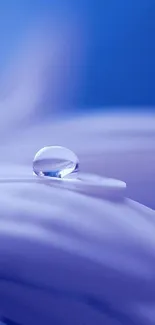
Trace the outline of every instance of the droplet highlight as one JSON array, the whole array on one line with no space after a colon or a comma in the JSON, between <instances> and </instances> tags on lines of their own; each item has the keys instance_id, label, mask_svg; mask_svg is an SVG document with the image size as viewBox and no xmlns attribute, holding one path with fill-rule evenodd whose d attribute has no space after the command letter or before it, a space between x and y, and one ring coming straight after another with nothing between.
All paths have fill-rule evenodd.
<instances>
[{"instance_id":1,"label":"droplet highlight","mask_svg":"<svg viewBox=\"0 0 155 325\"><path fill-rule=\"evenodd\" d=\"M49 177L61 178L68 177L77 177L78 172L79 168L79 162L77 157L74 152L67 148L59 146L47 146L38 151L35 156L33 162L33 170L34 174L38 176Z\"/></svg>"}]
</instances>

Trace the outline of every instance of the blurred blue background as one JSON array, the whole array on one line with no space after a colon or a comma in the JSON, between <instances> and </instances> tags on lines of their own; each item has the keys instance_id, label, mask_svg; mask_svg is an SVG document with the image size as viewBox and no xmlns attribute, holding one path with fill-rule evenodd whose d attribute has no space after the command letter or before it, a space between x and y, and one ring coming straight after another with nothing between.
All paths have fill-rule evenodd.
<instances>
[{"instance_id":1,"label":"blurred blue background","mask_svg":"<svg viewBox=\"0 0 155 325\"><path fill-rule=\"evenodd\" d=\"M155 27L155 2L152 0L132 0L128 1L120 0L101 0L96 1L88 0L83 1L81 0L54 0L32 0L1 0L0 5L0 65L1 87L3 89L3 79L2 77L7 66L12 62L12 58L17 56L16 52L25 38L26 33L38 25L38 29L46 23L49 34L58 31L60 35L64 33L64 26L67 26L68 33L74 32L69 40L65 36L61 45L62 56L55 69L54 76L57 74L57 68L62 69L62 74L59 78L58 86L61 90L58 95L54 97L55 89L51 92L55 83L50 76L46 85L46 90L39 105L43 114L47 115L51 113L51 107L58 106L61 110L65 108L69 114L79 111L79 112L98 110L116 110L118 109L127 110L132 108L137 110L154 109L155 99L154 83L155 75L155 47L154 43ZM63 60L63 55L65 47L68 47L68 60ZM51 71L49 74L53 75L50 64L46 69L46 74Z\"/></svg>"}]
</instances>

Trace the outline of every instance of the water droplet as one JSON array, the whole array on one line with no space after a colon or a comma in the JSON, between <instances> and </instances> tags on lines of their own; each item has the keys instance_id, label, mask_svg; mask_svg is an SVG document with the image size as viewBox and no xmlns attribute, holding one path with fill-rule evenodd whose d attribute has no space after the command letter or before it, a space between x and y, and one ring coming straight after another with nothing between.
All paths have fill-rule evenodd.
<instances>
[{"instance_id":1,"label":"water droplet","mask_svg":"<svg viewBox=\"0 0 155 325\"><path fill-rule=\"evenodd\" d=\"M38 151L35 156L33 162L33 170L34 174L38 176L62 178L67 176L72 177L70 176L77 177L77 173L79 169L79 162L77 156L70 150L64 147L58 146L47 146Z\"/></svg>"}]
</instances>

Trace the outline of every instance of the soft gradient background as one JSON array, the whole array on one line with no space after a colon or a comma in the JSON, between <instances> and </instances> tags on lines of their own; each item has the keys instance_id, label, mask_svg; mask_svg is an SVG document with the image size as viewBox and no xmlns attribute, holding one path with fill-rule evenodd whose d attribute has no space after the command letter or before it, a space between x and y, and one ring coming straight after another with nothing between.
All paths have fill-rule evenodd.
<instances>
[{"instance_id":1,"label":"soft gradient background","mask_svg":"<svg viewBox=\"0 0 155 325\"><path fill-rule=\"evenodd\" d=\"M154 0L116 1L82 1L58 0L60 1L46 0L27 1L21 0L2 0L0 4L0 24L1 58L0 62L1 76L6 74L6 69L10 73L9 66L16 64L11 74L16 75L15 68L23 64L22 69L28 70L21 58L23 52L24 57L30 60L32 65L36 63L31 72L33 73L40 57L46 54L46 69L44 69L44 79L49 78L46 87L46 99L41 107L44 114L50 113L56 104L62 108L66 107L72 111L86 109L102 109L111 106L117 109L131 106L140 110L144 107L154 106L155 97L154 90L154 75L155 71L154 58L155 53L154 40L155 25L154 20ZM55 93L58 83L62 99L58 98Z\"/></svg>"},{"instance_id":2,"label":"soft gradient background","mask_svg":"<svg viewBox=\"0 0 155 325\"><path fill-rule=\"evenodd\" d=\"M22 325L62 324L67 325L115 325L120 324L153 325L155 320L154 308L155 302L155 268L154 264L155 252L154 234L155 230L155 198L155 121L154 106L155 102L154 81L155 66L154 61L155 50L154 41L154 23L155 6L154 1L122 1L47 1L1 0L0 5L0 149L1 156L0 169L0 177L28 177L32 175L32 160L37 150L46 145L53 144L66 146L76 152L80 160L80 167L82 171L121 179L127 182L127 199L119 203L91 197L41 184L21 183L0 184L0 315Z\"/></svg>"}]
</instances>

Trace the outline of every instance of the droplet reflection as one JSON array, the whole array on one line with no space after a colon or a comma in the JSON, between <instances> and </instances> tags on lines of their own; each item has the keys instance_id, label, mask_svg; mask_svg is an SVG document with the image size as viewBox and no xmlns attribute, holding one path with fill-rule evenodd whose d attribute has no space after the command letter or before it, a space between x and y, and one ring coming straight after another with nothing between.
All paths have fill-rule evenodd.
<instances>
[{"instance_id":1,"label":"droplet reflection","mask_svg":"<svg viewBox=\"0 0 155 325\"><path fill-rule=\"evenodd\" d=\"M76 177L79 169L79 162L77 156L70 150L64 147L58 146L47 146L38 151L35 156L33 162L33 170L34 174L38 176L51 177L62 178L67 176L72 176Z\"/></svg>"}]
</instances>

